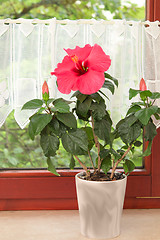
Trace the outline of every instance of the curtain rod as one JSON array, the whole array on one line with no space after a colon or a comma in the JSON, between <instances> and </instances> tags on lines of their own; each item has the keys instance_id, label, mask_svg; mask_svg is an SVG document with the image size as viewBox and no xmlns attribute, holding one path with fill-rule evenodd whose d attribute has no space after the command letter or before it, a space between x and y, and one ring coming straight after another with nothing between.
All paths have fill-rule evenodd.
<instances>
[{"instance_id":1,"label":"curtain rod","mask_svg":"<svg viewBox=\"0 0 160 240\"><path fill-rule=\"evenodd\" d=\"M143 22L139 21L128 21L119 19L111 20L102 20L88 19L84 19L72 20L66 19L62 20L58 20L55 18L45 20L35 19L25 19L22 18L18 19L0 19L0 23L11 24L9 23L14 23L18 24L30 22L31 23L36 24L40 23L41 24L49 24L53 21L57 22L55 23L64 24L72 23L83 24L93 24L97 22L97 23L108 24L115 24L117 22L123 22L125 24L131 24L135 23L135 22L143 25L154 24L154 23L159 24L159 21L152 22L148 21L149 20Z\"/></svg>"}]
</instances>

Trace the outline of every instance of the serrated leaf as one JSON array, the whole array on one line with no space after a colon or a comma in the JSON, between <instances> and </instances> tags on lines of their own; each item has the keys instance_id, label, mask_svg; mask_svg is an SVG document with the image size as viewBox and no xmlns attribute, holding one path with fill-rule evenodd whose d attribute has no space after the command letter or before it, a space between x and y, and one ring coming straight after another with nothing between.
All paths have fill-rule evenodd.
<instances>
[{"instance_id":1,"label":"serrated leaf","mask_svg":"<svg viewBox=\"0 0 160 240\"><path fill-rule=\"evenodd\" d=\"M142 109L141 108L139 105L134 105L130 107L126 115L129 115L131 113L136 112Z\"/></svg>"},{"instance_id":2,"label":"serrated leaf","mask_svg":"<svg viewBox=\"0 0 160 240\"><path fill-rule=\"evenodd\" d=\"M37 112L37 114L41 114L47 109L45 107L41 107Z\"/></svg>"},{"instance_id":3,"label":"serrated leaf","mask_svg":"<svg viewBox=\"0 0 160 240\"><path fill-rule=\"evenodd\" d=\"M125 144L130 144L136 140L141 134L141 127L139 123L135 123L130 126L129 125L127 121L121 121L121 122L117 127L118 132L120 137Z\"/></svg>"},{"instance_id":4,"label":"serrated leaf","mask_svg":"<svg viewBox=\"0 0 160 240\"><path fill-rule=\"evenodd\" d=\"M103 160L101 166L102 169L105 174L107 174L107 173L110 169L112 166L111 156L109 155L104 159Z\"/></svg>"},{"instance_id":5,"label":"serrated leaf","mask_svg":"<svg viewBox=\"0 0 160 240\"><path fill-rule=\"evenodd\" d=\"M75 116L74 117L73 113L57 113L57 114L56 116L59 121L60 121L65 125L71 128L76 128L77 126L77 122Z\"/></svg>"},{"instance_id":6,"label":"serrated leaf","mask_svg":"<svg viewBox=\"0 0 160 240\"><path fill-rule=\"evenodd\" d=\"M123 165L123 169L124 167L125 174L132 172L135 168L135 164L130 160L126 159L124 164Z\"/></svg>"},{"instance_id":7,"label":"serrated leaf","mask_svg":"<svg viewBox=\"0 0 160 240\"><path fill-rule=\"evenodd\" d=\"M137 90L130 88L129 91L129 100L130 100L134 97L139 93L142 91L138 90Z\"/></svg>"},{"instance_id":8,"label":"serrated leaf","mask_svg":"<svg viewBox=\"0 0 160 240\"><path fill-rule=\"evenodd\" d=\"M68 152L74 155L85 155L88 150L88 139L86 133L81 129L77 129L73 131L71 131L62 135L62 142L63 146L67 152Z\"/></svg>"},{"instance_id":9,"label":"serrated leaf","mask_svg":"<svg viewBox=\"0 0 160 240\"><path fill-rule=\"evenodd\" d=\"M156 127L152 122L150 122L145 126L144 137L146 141L152 141L157 134Z\"/></svg>"},{"instance_id":10,"label":"serrated leaf","mask_svg":"<svg viewBox=\"0 0 160 240\"><path fill-rule=\"evenodd\" d=\"M28 128L28 134L32 141L33 140L35 139L35 134L33 126L33 125L30 121Z\"/></svg>"},{"instance_id":11,"label":"serrated leaf","mask_svg":"<svg viewBox=\"0 0 160 240\"><path fill-rule=\"evenodd\" d=\"M143 154L142 157L149 156L151 154L152 142L151 140L148 144L147 148Z\"/></svg>"},{"instance_id":12,"label":"serrated leaf","mask_svg":"<svg viewBox=\"0 0 160 240\"><path fill-rule=\"evenodd\" d=\"M102 150L101 150L99 154L101 159L103 159L107 157L110 153L110 150L108 149L104 149Z\"/></svg>"},{"instance_id":13,"label":"serrated leaf","mask_svg":"<svg viewBox=\"0 0 160 240\"><path fill-rule=\"evenodd\" d=\"M115 88L113 83L107 80L106 79L102 87L102 88L106 88L110 90L112 94L114 94Z\"/></svg>"},{"instance_id":14,"label":"serrated leaf","mask_svg":"<svg viewBox=\"0 0 160 240\"><path fill-rule=\"evenodd\" d=\"M80 128L84 131L85 131L88 138L88 148L90 151L95 143L94 140L93 132L91 127L83 127L85 128Z\"/></svg>"},{"instance_id":15,"label":"serrated leaf","mask_svg":"<svg viewBox=\"0 0 160 240\"><path fill-rule=\"evenodd\" d=\"M105 97L109 100L109 99L105 93L103 91L99 90L98 92L99 92Z\"/></svg>"},{"instance_id":16,"label":"serrated leaf","mask_svg":"<svg viewBox=\"0 0 160 240\"><path fill-rule=\"evenodd\" d=\"M100 95L100 93L99 95L96 91L96 93L90 95L90 97L98 103L102 100L102 97Z\"/></svg>"},{"instance_id":17,"label":"serrated leaf","mask_svg":"<svg viewBox=\"0 0 160 240\"><path fill-rule=\"evenodd\" d=\"M140 94L141 99L144 100L148 97L151 97L152 96L152 92L148 91L150 90L144 90L146 91L141 91Z\"/></svg>"},{"instance_id":18,"label":"serrated leaf","mask_svg":"<svg viewBox=\"0 0 160 240\"><path fill-rule=\"evenodd\" d=\"M149 121L150 117L156 113L158 109L158 106L150 106L152 107L145 108L140 110L135 113L135 115L140 121L143 125L147 125L148 121Z\"/></svg>"},{"instance_id":19,"label":"serrated leaf","mask_svg":"<svg viewBox=\"0 0 160 240\"><path fill-rule=\"evenodd\" d=\"M103 119L99 121L95 121L94 128L95 133L100 139L105 141L106 143L110 143L110 139L111 127L110 121L105 120L107 119Z\"/></svg>"},{"instance_id":20,"label":"serrated leaf","mask_svg":"<svg viewBox=\"0 0 160 240\"><path fill-rule=\"evenodd\" d=\"M51 97L47 102L48 105L54 101L53 97L52 99Z\"/></svg>"},{"instance_id":21,"label":"serrated leaf","mask_svg":"<svg viewBox=\"0 0 160 240\"><path fill-rule=\"evenodd\" d=\"M59 144L60 144L59 140L56 135L45 135L43 134L41 135L40 144L43 150L45 156L47 157L51 156L55 156L56 154L56 152L59 148Z\"/></svg>"},{"instance_id":22,"label":"serrated leaf","mask_svg":"<svg viewBox=\"0 0 160 240\"><path fill-rule=\"evenodd\" d=\"M112 80L117 87L118 87L118 80L110 75L111 74L105 73L104 72L105 78Z\"/></svg>"},{"instance_id":23,"label":"serrated leaf","mask_svg":"<svg viewBox=\"0 0 160 240\"><path fill-rule=\"evenodd\" d=\"M59 113L69 113L70 108L68 104L61 98L60 98L58 99L57 99L53 102L54 106Z\"/></svg>"},{"instance_id":24,"label":"serrated leaf","mask_svg":"<svg viewBox=\"0 0 160 240\"><path fill-rule=\"evenodd\" d=\"M29 101L23 105L22 110L29 109L36 109L42 107L43 103L43 101L39 99L34 99Z\"/></svg>"},{"instance_id":25,"label":"serrated leaf","mask_svg":"<svg viewBox=\"0 0 160 240\"><path fill-rule=\"evenodd\" d=\"M107 114L106 111L106 107L105 102L101 101L100 103L95 102L91 104L91 107L90 108L92 111L93 118L96 120L100 120Z\"/></svg>"},{"instance_id":26,"label":"serrated leaf","mask_svg":"<svg viewBox=\"0 0 160 240\"><path fill-rule=\"evenodd\" d=\"M73 98L71 97L76 97L80 94L82 94L78 91L74 92L74 94L70 97Z\"/></svg>"},{"instance_id":27,"label":"serrated leaf","mask_svg":"<svg viewBox=\"0 0 160 240\"><path fill-rule=\"evenodd\" d=\"M49 158L47 158L48 170L49 171L55 175L60 176L59 172L58 174L55 167L51 159Z\"/></svg>"},{"instance_id":28,"label":"serrated leaf","mask_svg":"<svg viewBox=\"0 0 160 240\"><path fill-rule=\"evenodd\" d=\"M29 130L29 135L32 140L34 140L34 136L38 135L46 126L52 119L52 115L48 114L37 114L33 115L30 119Z\"/></svg>"},{"instance_id":29,"label":"serrated leaf","mask_svg":"<svg viewBox=\"0 0 160 240\"><path fill-rule=\"evenodd\" d=\"M160 97L160 93L158 92L152 92L152 96L149 97L152 99L159 99Z\"/></svg>"},{"instance_id":30,"label":"serrated leaf","mask_svg":"<svg viewBox=\"0 0 160 240\"><path fill-rule=\"evenodd\" d=\"M82 102L78 101L80 100L77 101L76 110L76 114L79 116L81 116L85 118L86 117L87 117L88 112L90 108L92 101L93 100L89 97L87 98Z\"/></svg>"}]
</instances>

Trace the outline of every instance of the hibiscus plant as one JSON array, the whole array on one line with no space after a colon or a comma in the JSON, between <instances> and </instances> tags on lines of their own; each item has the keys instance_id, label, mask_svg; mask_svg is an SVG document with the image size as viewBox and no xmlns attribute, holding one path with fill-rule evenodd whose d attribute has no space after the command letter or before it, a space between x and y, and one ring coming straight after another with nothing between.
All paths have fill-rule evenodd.
<instances>
[{"instance_id":1,"label":"hibiscus plant","mask_svg":"<svg viewBox=\"0 0 160 240\"><path fill-rule=\"evenodd\" d=\"M160 98L160 93L148 91L143 78L140 83L140 90L129 89L129 100L139 95L139 101L133 102L127 112L125 117L118 122L114 129L112 120L108 110L106 109L105 98L109 98L103 93L103 88L107 88L113 94L116 87L118 87L118 80L113 77L106 72L109 68L111 64L111 58L107 56L99 45L90 46L88 43L84 48L77 47L74 49L69 49L65 50L67 54L63 60L51 74L57 76L57 86L59 91L64 94L68 94L72 91L74 91L70 102L62 98L54 99L50 99L48 86L46 80L42 87L42 93L43 99L34 99L24 104L23 109L37 109L36 113L30 117L30 121L28 131L30 137L33 141L35 136L40 134L40 144L47 159L48 166L48 170L59 176L54 166L54 157L61 143L65 150L71 154L71 166L76 159L85 171L87 179L93 179L100 176L102 171L108 176L110 181L116 178L115 172L119 163L124 169L124 173L129 174L136 167L131 157L135 147L142 147L142 143L139 139L140 135L144 137L144 140L148 142L148 145L141 157L150 155L151 151L152 142L157 133L152 117L159 119L160 108L154 105L156 99ZM88 155L90 162L90 167L89 169L81 159L81 155ZM119 139L124 143L119 147L113 143ZM93 150L96 151L97 157L93 159L92 154ZM70 104L73 105L70 109Z\"/></svg>"}]
</instances>

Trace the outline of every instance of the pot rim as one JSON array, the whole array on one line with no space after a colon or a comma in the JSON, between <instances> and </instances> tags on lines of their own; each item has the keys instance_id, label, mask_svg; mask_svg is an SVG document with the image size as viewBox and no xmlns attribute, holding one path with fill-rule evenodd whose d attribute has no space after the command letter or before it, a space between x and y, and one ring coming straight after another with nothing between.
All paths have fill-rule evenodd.
<instances>
[{"instance_id":1,"label":"pot rim","mask_svg":"<svg viewBox=\"0 0 160 240\"><path fill-rule=\"evenodd\" d=\"M86 182L92 184L112 184L117 182L126 181L127 177L128 176L123 173L124 178L122 179L120 179L112 181L90 181L83 179L82 179L77 176L84 175L82 174L86 172L79 172L81 173L77 173L75 176L75 178L79 180L79 181Z\"/></svg>"}]
</instances>

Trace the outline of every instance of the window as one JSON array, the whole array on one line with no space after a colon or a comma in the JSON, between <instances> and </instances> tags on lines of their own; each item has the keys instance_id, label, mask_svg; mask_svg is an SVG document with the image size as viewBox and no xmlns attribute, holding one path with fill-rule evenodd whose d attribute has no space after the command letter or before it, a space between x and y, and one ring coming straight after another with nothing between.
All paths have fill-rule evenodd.
<instances>
[{"instance_id":1,"label":"window","mask_svg":"<svg viewBox=\"0 0 160 240\"><path fill-rule=\"evenodd\" d=\"M69 171L61 171L62 178L56 177L44 170L36 171L35 170L29 171L23 170L21 171L1 171L0 174L0 193L1 191L0 208L2 210L35 209L73 209L77 208L75 198L75 194L74 177L76 170L71 172ZM159 172L158 174L159 165L158 161L159 157L158 148L159 134L160 134L158 129L158 135L154 141L153 152L152 157L145 158L145 169L136 171L129 177L128 182L127 190L126 207L132 208L137 207L141 207L145 208L150 207L158 207L160 204L159 199L157 198L151 200L150 197L158 197L160 191L160 187L158 182ZM160 15L158 12L158 7L159 3L155 0L156 1L147 1L147 13L148 19L153 20L157 20ZM11 165L16 160L10 157ZM17 149L17 153L22 151Z\"/></svg>"}]
</instances>

